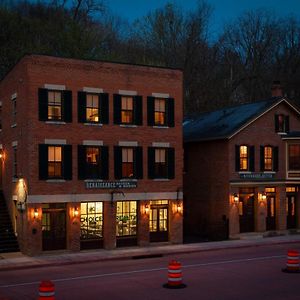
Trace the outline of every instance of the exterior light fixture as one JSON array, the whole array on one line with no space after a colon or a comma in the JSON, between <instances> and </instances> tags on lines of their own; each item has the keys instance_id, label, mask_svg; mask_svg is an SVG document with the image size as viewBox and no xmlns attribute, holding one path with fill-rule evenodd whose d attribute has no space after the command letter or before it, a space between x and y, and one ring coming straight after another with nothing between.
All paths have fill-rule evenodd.
<instances>
[{"instance_id":1,"label":"exterior light fixture","mask_svg":"<svg viewBox=\"0 0 300 300\"><path fill-rule=\"evenodd\" d=\"M181 213L182 211L182 206L180 202L177 202L177 213Z\"/></svg>"},{"instance_id":2,"label":"exterior light fixture","mask_svg":"<svg viewBox=\"0 0 300 300\"><path fill-rule=\"evenodd\" d=\"M73 212L74 217L77 217L79 214L78 207L75 207L74 210L74 214Z\"/></svg>"},{"instance_id":3,"label":"exterior light fixture","mask_svg":"<svg viewBox=\"0 0 300 300\"><path fill-rule=\"evenodd\" d=\"M237 193L234 193L233 196L234 203L238 203L239 201L239 197Z\"/></svg>"},{"instance_id":4,"label":"exterior light fixture","mask_svg":"<svg viewBox=\"0 0 300 300\"><path fill-rule=\"evenodd\" d=\"M264 201L266 201L267 197L266 193L262 193L261 199Z\"/></svg>"},{"instance_id":5,"label":"exterior light fixture","mask_svg":"<svg viewBox=\"0 0 300 300\"><path fill-rule=\"evenodd\" d=\"M145 214L148 214L149 212L149 205L147 203L145 206Z\"/></svg>"},{"instance_id":6,"label":"exterior light fixture","mask_svg":"<svg viewBox=\"0 0 300 300\"><path fill-rule=\"evenodd\" d=\"M34 217L35 219L38 218L39 215L38 210L36 207L34 210Z\"/></svg>"},{"instance_id":7,"label":"exterior light fixture","mask_svg":"<svg viewBox=\"0 0 300 300\"><path fill-rule=\"evenodd\" d=\"M3 149L0 149L0 159L3 160L4 158L4 154Z\"/></svg>"}]
</instances>

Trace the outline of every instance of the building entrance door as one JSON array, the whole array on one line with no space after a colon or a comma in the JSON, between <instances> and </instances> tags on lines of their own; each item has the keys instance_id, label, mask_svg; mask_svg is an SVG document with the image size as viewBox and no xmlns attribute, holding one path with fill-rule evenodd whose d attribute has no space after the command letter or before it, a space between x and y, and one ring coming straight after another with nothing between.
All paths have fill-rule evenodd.
<instances>
[{"instance_id":1,"label":"building entrance door","mask_svg":"<svg viewBox=\"0 0 300 300\"><path fill-rule=\"evenodd\" d=\"M276 230L276 219L275 215L276 207L275 200L275 196L271 195L268 195L266 200L267 208L266 225L266 230Z\"/></svg>"},{"instance_id":2,"label":"building entrance door","mask_svg":"<svg viewBox=\"0 0 300 300\"><path fill-rule=\"evenodd\" d=\"M149 222L150 230L150 242L159 242L168 241L168 202L167 200L164 200L160 201L151 201L150 210Z\"/></svg>"},{"instance_id":3,"label":"building entrance door","mask_svg":"<svg viewBox=\"0 0 300 300\"><path fill-rule=\"evenodd\" d=\"M239 198L239 209L240 231L241 233L246 232L253 232L254 230L254 196L251 194L241 194Z\"/></svg>"},{"instance_id":4,"label":"building entrance door","mask_svg":"<svg viewBox=\"0 0 300 300\"><path fill-rule=\"evenodd\" d=\"M44 204L42 211L42 240L43 250L55 250L66 249L66 211L65 204L57 204Z\"/></svg>"},{"instance_id":5,"label":"building entrance door","mask_svg":"<svg viewBox=\"0 0 300 300\"><path fill-rule=\"evenodd\" d=\"M296 199L295 195L287 195L286 200L286 205L287 223L287 229L297 228L296 227Z\"/></svg>"}]
</instances>

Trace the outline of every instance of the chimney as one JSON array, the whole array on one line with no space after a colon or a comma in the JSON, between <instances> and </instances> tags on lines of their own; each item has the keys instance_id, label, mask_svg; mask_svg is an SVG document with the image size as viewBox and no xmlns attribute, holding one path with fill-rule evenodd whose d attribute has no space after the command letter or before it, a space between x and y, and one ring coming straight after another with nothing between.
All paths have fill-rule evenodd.
<instances>
[{"instance_id":1,"label":"chimney","mask_svg":"<svg viewBox=\"0 0 300 300\"><path fill-rule=\"evenodd\" d=\"M280 82L281 81L273 81L272 88L271 86L271 91L272 97L281 97L283 96L282 89Z\"/></svg>"}]
</instances>

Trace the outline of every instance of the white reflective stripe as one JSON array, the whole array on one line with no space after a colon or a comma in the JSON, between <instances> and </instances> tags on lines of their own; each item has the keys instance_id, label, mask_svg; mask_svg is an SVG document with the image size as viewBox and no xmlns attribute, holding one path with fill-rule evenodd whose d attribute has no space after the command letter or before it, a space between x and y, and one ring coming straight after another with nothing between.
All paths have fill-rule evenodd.
<instances>
[{"instance_id":1,"label":"white reflective stripe","mask_svg":"<svg viewBox=\"0 0 300 300\"><path fill-rule=\"evenodd\" d=\"M170 278L167 280L173 282L182 281L182 278Z\"/></svg>"},{"instance_id":2,"label":"white reflective stripe","mask_svg":"<svg viewBox=\"0 0 300 300\"><path fill-rule=\"evenodd\" d=\"M169 273L181 273L182 272L181 268L180 270L168 270Z\"/></svg>"},{"instance_id":3,"label":"white reflective stripe","mask_svg":"<svg viewBox=\"0 0 300 300\"><path fill-rule=\"evenodd\" d=\"M299 255L298 257L288 256L287 258L291 260L299 260Z\"/></svg>"},{"instance_id":4,"label":"white reflective stripe","mask_svg":"<svg viewBox=\"0 0 300 300\"><path fill-rule=\"evenodd\" d=\"M288 264L285 266L290 267L291 267L299 269L299 265Z\"/></svg>"},{"instance_id":5,"label":"white reflective stripe","mask_svg":"<svg viewBox=\"0 0 300 300\"><path fill-rule=\"evenodd\" d=\"M55 294L55 292L39 292L39 296L54 296Z\"/></svg>"}]
</instances>

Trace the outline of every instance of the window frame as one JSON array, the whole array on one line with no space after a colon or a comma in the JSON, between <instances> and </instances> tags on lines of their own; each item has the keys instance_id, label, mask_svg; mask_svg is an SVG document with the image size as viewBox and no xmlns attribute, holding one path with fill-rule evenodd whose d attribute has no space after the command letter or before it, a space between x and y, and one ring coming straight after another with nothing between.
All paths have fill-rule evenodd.
<instances>
[{"instance_id":1,"label":"window frame","mask_svg":"<svg viewBox=\"0 0 300 300\"><path fill-rule=\"evenodd\" d=\"M154 98L154 126L168 126L167 120L168 116L167 101L167 99L165 98ZM164 121L163 123L159 122L156 121L156 114L162 114L164 119ZM163 102L164 104L164 111L161 111L160 108L160 103ZM159 109L160 110L156 110L156 102L159 101L158 105ZM160 119L159 117L158 119Z\"/></svg>"},{"instance_id":2,"label":"window frame","mask_svg":"<svg viewBox=\"0 0 300 300\"><path fill-rule=\"evenodd\" d=\"M15 125L17 122L17 97L13 97L12 100L12 125Z\"/></svg>"},{"instance_id":3,"label":"window frame","mask_svg":"<svg viewBox=\"0 0 300 300\"><path fill-rule=\"evenodd\" d=\"M12 167L12 177L14 178L18 178L18 156L17 149L18 149L17 145L16 145L12 147L13 151L12 150L13 154Z\"/></svg>"},{"instance_id":4,"label":"window frame","mask_svg":"<svg viewBox=\"0 0 300 300\"><path fill-rule=\"evenodd\" d=\"M63 146L61 145L48 145L48 153L47 170L47 175L48 179L62 179L64 178L63 163L64 159L63 154L64 153ZM52 176L50 175L49 168L50 167L49 165L51 161L49 161L49 152L50 148L54 148L54 175ZM55 155L56 151L55 150L56 148L60 148L60 155L61 159L60 161L56 161L55 159ZM56 164L58 164L60 167L60 175L56 175L55 172L56 168Z\"/></svg>"},{"instance_id":5,"label":"window frame","mask_svg":"<svg viewBox=\"0 0 300 300\"><path fill-rule=\"evenodd\" d=\"M63 113L64 115L63 108L63 92L62 90L48 89L47 92L47 120L49 121L58 122L62 122L63 120ZM50 118L49 115L49 108L51 107L59 107L60 109L60 116L57 118ZM58 93L59 95L60 93L60 105L55 105L55 96L54 99L54 105L50 105L50 93L54 93L54 95Z\"/></svg>"},{"instance_id":6,"label":"window frame","mask_svg":"<svg viewBox=\"0 0 300 300\"><path fill-rule=\"evenodd\" d=\"M88 179L101 179L102 165L102 154L101 147L99 146L90 146L86 145L85 148L85 178ZM91 162L88 162L88 149L93 149L98 151L98 155L97 162L95 163ZM99 174L93 174L94 172Z\"/></svg>"},{"instance_id":7,"label":"window frame","mask_svg":"<svg viewBox=\"0 0 300 300\"><path fill-rule=\"evenodd\" d=\"M134 101L134 97L132 96L121 95L121 113L120 117L121 123L119 124L126 125L134 125L135 122L134 117L134 105L135 105ZM129 113L129 111L131 115L130 117L131 119L132 120L127 122L123 120L123 113ZM128 109L128 100L131 100L131 103L132 109ZM123 105L123 100L127 102L125 104L126 108L124 110Z\"/></svg>"},{"instance_id":8,"label":"window frame","mask_svg":"<svg viewBox=\"0 0 300 300\"><path fill-rule=\"evenodd\" d=\"M249 159L250 155L249 151L249 147L250 146L246 145L243 144L239 146L239 170L242 172L249 171L250 168L249 163ZM242 157L242 155L241 151L242 147L245 147L246 151L246 156ZM246 164L246 168L242 168L243 162L243 160Z\"/></svg>"},{"instance_id":9,"label":"window frame","mask_svg":"<svg viewBox=\"0 0 300 300\"><path fill-rule=\"evenodd\" d=\"M268 146L263 146L264 156L264 166L263 170L266 171L274 171L274 155L273 150L274 152L274 147L267 145ZM266 150L270 150L270 153L267 153L266 154ZM267 166L269 163L269 168L267 168ZM268 163L266 162L269 161ZM267 155L269 154L269 156Z\"/></svg>"},{"instance_id":10,"label":"window frame","mask_svg":"<svg viewBox=\"0 0 300 300\"><path fill-rule=\"evenodd\" d=\"M121 169L122 178L125 179L133 179L136 177L135 170L135 151L134 147L122 147L121 155L122 155L121 165L122 165ZM124 173L124 169L128 169L128 165L131 166L132 172L132 176L125 176ZM127 162L129 161L127 160L130 158L129 155L128 151L131 151L132 153L132 161ZM123 152L127 151L126 159L127 161L124 161ZM123 165L126 164L125 166ZM127 168L124 168L125 167Z\"/></svg>"},{"instance_id":11,"label":"window frame","mask_svg":"<svg viewBox=\"0 0 300 300\"><path fill-rule=\"evenodd\" d=\"M154 149L154 174L155 178L160 179L167 179L168 177L168 159L167 148L160 148L158 147ZM161 155L162 152L164 152L164 163L160 161L157 161L157 152L159 152L158 155L160 159L159 160L162 158Z\"/></svg>"},{"instance_id":12,"label":"window frame","mask_svg":"<svg viewBox=\"0 0 300 300\"><path fill-rule=\"evenodd\" d=\"M99 101L100 94L95 93L91 93L87 92L86 95L85 115L85 119L87 123L90 123L101 124L101 109ZM97 113L98 121L95 121L88 119L87 115L87 111L88 109L95 110L97 110ZM88 99L90 95L92 98L92 106L88 106ZM94 102L94 101L97 103L97 107L93 106ZM96 100L93 99L96 97Z\"/></svg>"},{"instance_id":13,"label":"window frame","mask_svg":"<svg viewBox=\"0 0 300 300\"><path fill-rule=\"evenodd\" d=\"M138 233L138 201L131 200L127 201L117 201L116 208L116 237L136 237ZM132 232L132 228L135 228L135 234L124 234L124 231L127 227L131 233ZM124 210L125 203L129 203L128 210L129 211ZM132 206L131 206L134 202L135 204L135 212L131 211ZM119 213L118 208L121 203L121 213ZM121 233L123 234L118 234L120 233L119 229L121 228ZM136 216L132 218L131 217L131 216ZM126 225L123 223L127 223ZM121 224L119 223L122 222Z\"/></svg>"}]
</instances>

